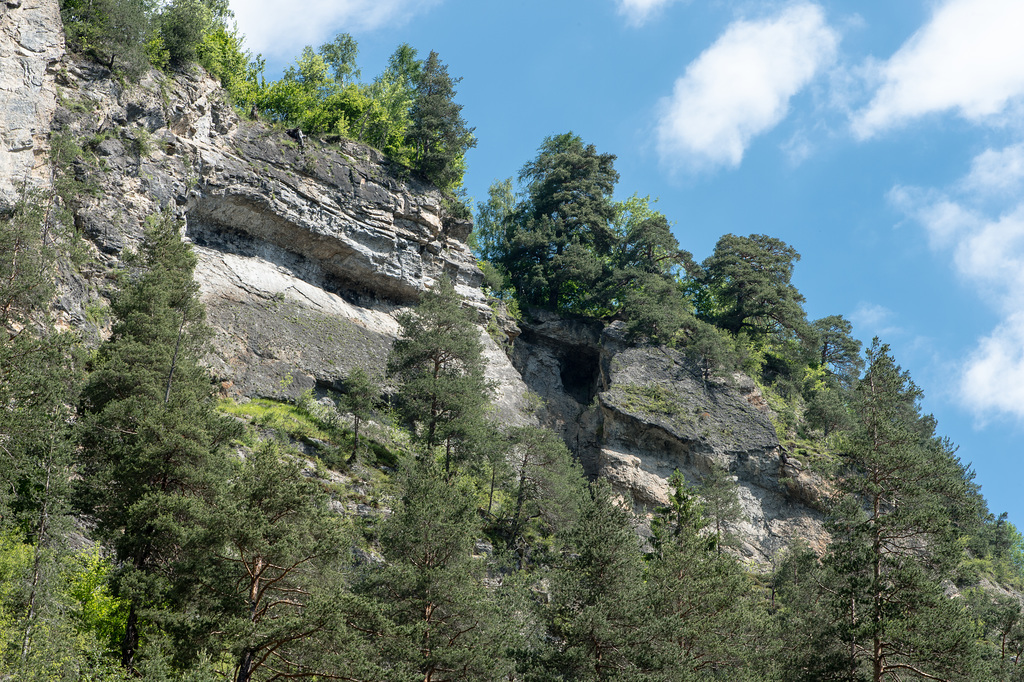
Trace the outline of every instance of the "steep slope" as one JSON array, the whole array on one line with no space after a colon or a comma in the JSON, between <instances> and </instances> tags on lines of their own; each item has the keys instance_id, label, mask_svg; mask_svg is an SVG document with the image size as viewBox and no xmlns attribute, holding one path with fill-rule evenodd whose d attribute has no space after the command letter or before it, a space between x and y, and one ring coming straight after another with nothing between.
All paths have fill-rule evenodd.
<instances>
[{"instance_id":1,"label":"steep slope","mask_svg":"<svg viewBox=\"0 0 1024 682\"><path fill-rule=\"evenodd\" d=\"M750 564L767 566L779 550L799 539L822 552L827 542L821 510L828 487L824 479L784 452L770 420L764 398L750 379L740 374L726 380L704 381L698 368L675 349L629 344L616 324L604 329L585 321L566 320L537 311L517 342L513 360L528 386L546 400L541 419L560 432L591 476L607 478L621 495L632 500L641 514L667 503L670 490L667 480L677 468L692 482L700 481L715 467L724 468L737 481L744 518L730 527L740 540L739 552Z\"/></svg>"},{"instance_id":2,"label":"steep slope","mask_svg":"<svg viewBox=\"0 0 1024 682\"><path fill-rule=\"evenodd\" d=\"M508 424L530 422L536 402L527 387L544 399L537 417L560 432L591 476L604 476L642 511L665 502L668 476L677 468L696 481L714 465L726 468L739 481L746 519L733 529L743 540L741 551L750 562L765 565L780 548L801 537L820 549L824 543L819 512L814 509L823 482L784 454L753 384L740 376L733 382L708 382L675 350L630 346L615 329L538 312L524 326L510 359L483 329L492 314L480 289L481 275L465 242L472 225L444 218L440 193L396 168L372 148L335 138L294 139L285 132L260 123L240 120L216 83L199 70L168 76L153 71L137 85L123 85L104 67L63 55L56 0L40 0L17 7L8 1L0 25L0 54L17 55L17 60L1 60L6 112L23 94L33 102L21 115L5 117L0 128L6 147L0 190L8 203L17 199L20 176L28 174L33 185L48 187L47 143L74 152L62 172L77 183L70 200L76 226L92 247L92 256L78 265L65 264L57 307L65 324L96 340L105 332L103 304L114 287L126 253L139 241L146 216L165 210L180 218L200 260L196 273L215 335L209 362L225 396L293 398L310 387L321 393L334 388L357 366L382 374L386 354L399 329L394 317L443 274L451 278L468 304L479 310L489 375L497 384L497 418ZM511 336L519 331L506 319Z\"/></svg>"}]
</instances>

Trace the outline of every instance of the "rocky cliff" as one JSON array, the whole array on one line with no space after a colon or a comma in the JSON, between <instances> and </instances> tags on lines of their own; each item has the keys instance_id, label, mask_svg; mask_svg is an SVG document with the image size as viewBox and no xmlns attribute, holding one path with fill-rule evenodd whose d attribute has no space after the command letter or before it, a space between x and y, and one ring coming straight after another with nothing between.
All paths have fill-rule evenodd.
<instances>
[{"instance_id":1,"label":"rocky cliff","mask_svg":"<svg viewBox=\"0 0 1024 682\"><path fill-rule=\"evenodd\" d=\"M765 565L779 548L800 537L823 547L820 514L813 508L822 482L783 452L760 395L748 378L708 382L675 350L628 345L615 328L537 312L524 324L510 356L483 329L491 313L480 287L481 275L465 242L472 225L445 218L439 193L394 167L375 150L340 138L307 138L302 144L271 126L240 120L215 82L199 71L168 76L152 71L138 85L124 86L104 68L63 54L56 0L8 0L0 17L0 140L0 198L13 202L25 181L45 188L50 176L46 159L50 143L81 148L80 158L66 170L82 188L71 202L76 226L91 244L92 256L83 264L65 266L57 308L65 323L97 339L105 332L104 306L124 254L138 242L146 216L164 210L180 218L200 260L196 273L216 336L209 362L225 396L289 398L310 387L320 392L337 387L352 368L363 367L379 374L398 327L395 316L444 273L452 279L468 304L479 310L490 375L498 384L497 417L507 424L539 420L559 430L591 476L604 476L642 512L666 500L667 477L677 468L696 481L714 464L725 467L739 480L746 519L733 529L742 537L741 553L753 563ZM513 337L520 330L505 320Z\"/></svg>"}]
</instances>

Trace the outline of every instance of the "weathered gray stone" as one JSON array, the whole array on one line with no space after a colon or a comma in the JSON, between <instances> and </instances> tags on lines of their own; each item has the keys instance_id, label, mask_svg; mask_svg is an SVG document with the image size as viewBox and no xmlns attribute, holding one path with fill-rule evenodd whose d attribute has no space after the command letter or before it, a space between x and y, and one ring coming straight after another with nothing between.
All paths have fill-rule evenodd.
<instances>
[{"instance_id":1,"label":"weathered gray stone","mask_svg":"<svg viewBox=\"0 0 1024 682\"><path fill-rule=\"evenodd\" d=\"M64 53L64 37L57 0L29 0L23 1L6 0L6 11L0 13L0 140L0 210L16 202L23 187L31 188L47 186L50 178L47 153L50 122L57 105L53 69Z\"/></svg>"}]
</instances>

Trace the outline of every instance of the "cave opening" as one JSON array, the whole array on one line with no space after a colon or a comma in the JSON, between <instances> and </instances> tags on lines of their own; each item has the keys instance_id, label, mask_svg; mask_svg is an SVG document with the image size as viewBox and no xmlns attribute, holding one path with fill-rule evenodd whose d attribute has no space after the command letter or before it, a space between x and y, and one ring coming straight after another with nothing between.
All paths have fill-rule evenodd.
<instances>
[{"instance_id":1,"label":"cave opening","mask_svg":"<svg viewBox=\"0 0 1024 682\"><path fill-rule=\"evenodd\" d=\"M597 392L600 375L600 356L597 350L584 347L570 347L559 355L560 377L564 391L582 405L590 404Z\"/></svg>"}]
</instances>

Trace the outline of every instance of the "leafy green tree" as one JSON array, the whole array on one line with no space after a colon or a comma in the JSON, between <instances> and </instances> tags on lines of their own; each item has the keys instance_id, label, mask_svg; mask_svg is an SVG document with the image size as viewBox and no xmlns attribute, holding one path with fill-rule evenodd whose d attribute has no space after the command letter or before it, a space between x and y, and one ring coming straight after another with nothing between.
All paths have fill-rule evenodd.
<instances>
[{"instance_id":1,"label":"leafy green tree","mask_svg":"<svg viewBox=\"0 0 1024 682\"><path fill-rule=\"evenodd\" d=\"M449 76L447 66L441 62L436 52L432 51L424 62L415 84L415 97L410 113L410 125L407 136L415 151L414 167L422 176L442 190L451 193L461 186L465 166L464 161L465 152L477 145L473 134L474 128L469 128L462 116L462 106L454 101L456 94L455 86L463 79Z\"/></svg>"},{"instance_id":2,"label":"leafy green tree","mask_svg":"<svg viewBox=\"0 0 1024 682\"><path fill-rule=\"evenodd\" d=\"M151 25L150 6L148 0L61 0L61 14L69 42L79 50L89 54L112 70L118 67L125 70L130 77L137 78L148 65L145 48Z\"/></svg>"},{"instance_id":3,"label":"leafy green tree","mask_svg":"<svg viewBox=\"0 0 1024 682\"><path fill-rule=\"evenodd\" d=\"M478 258L487 261L494 261L506 250L507 230L515 210L516 202L513 188L512 177L507 179L493 182L488 189L488 201L477 203L477 212L470 244Z\"/></svg>"},{"instance_id":4,"label":"leafy green tree","mask_svg":"<svg viewBox=\"0 0 1024 682\"><path fill-rule=\"evenodd\" d=\"M716 374L726 374L739 368L739 358L734 346L734 340L723 330L702 320L694 320L688 327L682 330L675 341L682 349L687 358L695 363L705 384Z\"/></svg>"},{"instance_id":5,"label":"leafy green tree","mask_svg":"<svg viewBox=\"0 0 1024 682\"><path fill-rule=\"evenodd\" d=\"M847 654L846 666L850 680L864 675L875 682L897 676L930 679L968 679L974 674L978 656L973 625L963 603L948 599L939 583L957 554L953 523L973 516L976 512L970 476L947 443L933 437L934 420L919 416L920 391L894 361L887 347L875 340L867 354L869 366L854 392L856 423L846 446L848 472L838 480L844 496L829 519L833 538L826 563L837 579L830 595L838 636Z\"/></svg>"},{"instance_id":6,"label":"leafy green tree","mask_svg":"<svg viewBox=\"0 0 1024 682\"><path fill-rule=\"evenodd\" d=\"M380 386L361 367L351 371L345 381L345 391L341 396L339 401L344 410L353 416L353 449L348 461L353 464L358 455L360 443L360 426L372 417L374 407L380 395Z\"/></svg>"},{"instance_id":7,"label":"leafy green tree","mask_svg":"<svg viewBox=\"0 0 1024 682\"><path fill-rule=\"evenodd\" d=\"M814 392L808 401L805 416L808 424L812 427L821 429L823 436L827 438L834 433L846 430L852 425L852 419L847 401L847 393L837 381L834 386L827 382Z\"/></svg>"},{"instance_id":8,"label":"leafy green tree","mask_svg":"<svg viewBox=\"0 0 1024 682\"><path fill-rule=\"evenodd\" d=\"M111 544L120 567L115 579L116 595L129 600L130 608L122 644L122 663L128 670L134 669L141 615L146 609L163 603L181 557L180 544L227 472L225 448L239 432L239 424L216 413L211 379L200 363L210 333L203 321L204 313L192 275L196 260L188 245L182 242L175 222L165 214L148 221L144 239L123 286L110 305L114 318L111 336L98 350L92 372L83 391L79 421L82 464L78 498L83 512L96 523L96 536Z\"/></svg>"},{"instance_id":9,"label":"leafy green tree","mask_svg":"<svg viewBox=\"0 0 1024 682\"><path fill-rule=\"evenodd\" d=\"M318 52L310 46L306 46L294 65L287 67L281 79L257 91L254 103L270 120L296 126L307 132L327 132L345 135L350 134L352 125L362 118L367 102L364 94L358 85L335 79L335 74L340 70L344 73L351 65L329 63L324 54L332 59L345 57L337 53L337 43L329 43Z\"/></svg>"},{"instance_id":10,"label":"leafy green tree","mask_svg":"<svg viewBox=\"0 0 1024 682\"><path fill-rule=\"evenodd\" d=\"M157 18L160 36L173 64L181 65L196 61L204 36L213 26L213 16L211 11L202 0L173 0L161 10Z\"/></svg>"},{"instance_id":11,"label":"leafy green tree","mask_svg":"<svg viewBox=\"0 0 1024 682\"><path fill-rule=\"evenodd\" d=\"M1007 682L1024 679L1024 608L1018 599L1008 595L990 593L980 587L967 591L965 597L971 607L972 613L982 625L986 640L991 643L986 662L991 672L989 679Z\"/></svg>"},{"instance_id":12,"label":"leafy green tree","mask_svg":"<svg viewBox=\"0 0 1024 682\"><path fill-rule=\"evenodd\" d=\"M618 216L614 228L620 236L610 256L611 272L603 284L603 296L609 309L627 321L627 333L642 334L662 343L670 343L681 328L693 326L692 306L684 295L680 277L683 267L693 267L692 257L688 252L681 250L665 216L650 208L650 199L634 197L616 204Z\"/></svg>"},{"instance_id":13,"label":"leafy green tree","mask_svg":"<svg viewBox=\"0 0 1024 682\"><path fill-rule=\"evenodd\" d=\"M334 40L319 47L318 52L332 71L335 83L342 85L346 84L350 79L354 79L359 77L360 72L356 64L356 59L358 52L358 45L355 39L348 33L340 33L335 36Z\"/></svg>"},{"instance_id":14,"label":"leafy green tree","mask_svg":"<svg viewBox=\"0 0 1024 682\"><path fill-rule=\"evenodd\" d=\"M611 226L617 212L611 198L618 175L614 168L614 154L598 154L594 145L587 145L572 132L544 139L536 159L525 164L518 179L526 185L527 199L519 206L510 235L508 249L500 259L510 273L520 299L533 304L583 313L592 301L594 286L603 273L602 258L607 257L617 238Z\"/></svg>"},{"instance_id":15,"label":"leafy green tree","mask_svg":"<svg viewBox=\"0 0 1024 682\"><path fill-rule=\"evenodd\" d=\"M407 165L412 165L411 153L406 143L406 133L411 123L410 110L415 97L415 86L422 68L422 62L418 59L416 50L407 44L402 44L392 54L385 69L365 91L369 102L359 122L359 141L365 141L383 151L396 162Z\"/></svg>"},{"instance_id":16,"label":"leafy green tree","mask_svg":"<svg viewBox=\"0 0 1024 682\"><path fill-rule=\"evenodd\" d=\"M491 388L485 376L479 329L474 325L472 311L461 306L461 299L448 277L443 277L432 288L424 293L415 311L400 315L401 336L392 347L388 362L388 373L399 381L398 399L401 411L408 420L418 426L417 438L429 454L437 446L444 446L444 464L446 475L453 476L459 460L471 457L473 440L483 431L484 411Z\"/></svg>"}]
</instances>

